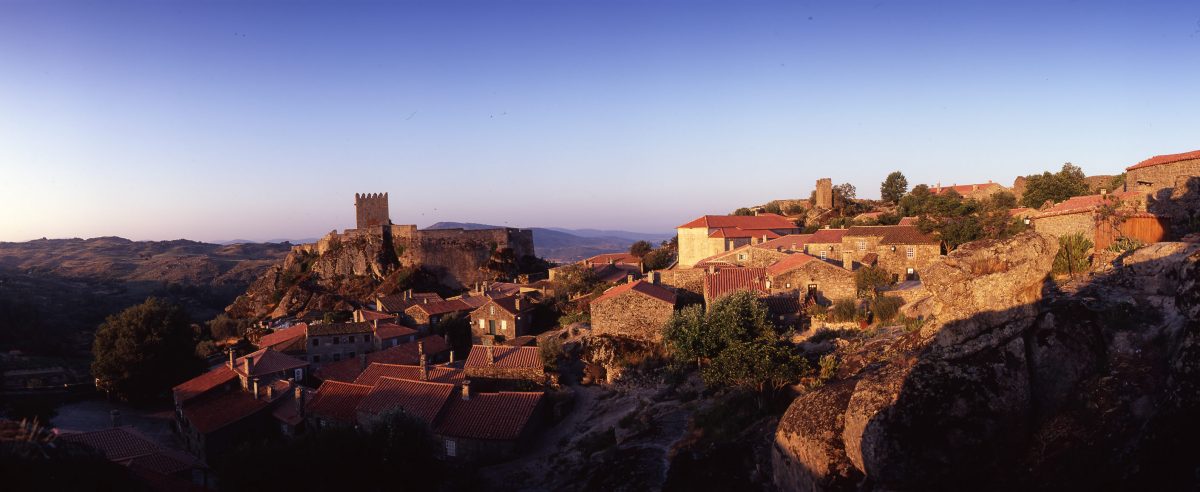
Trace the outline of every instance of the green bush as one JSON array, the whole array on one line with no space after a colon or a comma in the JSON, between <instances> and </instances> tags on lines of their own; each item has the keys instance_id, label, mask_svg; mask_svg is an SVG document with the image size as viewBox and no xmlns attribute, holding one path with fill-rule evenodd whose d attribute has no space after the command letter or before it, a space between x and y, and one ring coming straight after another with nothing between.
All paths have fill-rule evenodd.
<instances>
[{"instance_id":1,"label":"green bush","mask_svg":"<svg viewBox=\"0 0 1200 492\"><path fill-rule=\"evenodd\" d=\"M906 332L910 333L919 332L923 326L926 321L922 318L914 318L902 317L901 321L904 326Z\"/></svg>"},{"instance_id":2,"label":"green bush","mask_svg":"<svg viewBox=\"0 0 1200 492\"><path fill-rule=\"evenodd\" d=\"M1112 252L1119 253L1123 253L1136 250L1144 246L1144 243L1137 239L1128 237L1120 237L1110 245L1107 249Z\"/></svg>"},{"instance_id":3,"label":"green bush","mask_svg":"<svg viewBox=\"0 0 1200 492\"><path fill-rule=\"evenodd\" d=\"M1060 248L1053 262L1053 274L1068 274L1072 276L1087 270L1090 266L1089 253L1093 246L1093 242L1085 237L1083 233L1077 233L1059 237Z\"/></svg>"},{"instance_id":4,"label":"green bush","mask_svg":"<svg viewBox=\"0 0 1200 492\"><path fill-rule=\"evenodd\" d=\"M834 302L833 306L828 312L827 316L831 322L842 322L853 321L857 318L858 312L857 304L854 300L848 299L842 299Z\"/></svg>"},{"instance_id":5,"label":"green bush","mask_svg":"<svg viewBox=\"0 0 1200 492\"><path fill-rule=\"evenodd\" d=\"M876 321L882 323L890 323L895 319L899 312L900 307L904 305L904 300L898 297L890 296L879 296L872 300L871 309L875 316Z\"/></svg>"},{"instance_id":6,"label":"green bush","mask_svg":"<svg viewBox=\"0 0 1200 492\"><path fill-rule=\"evenodd\" d=\"M559 326L565 327L575 323L590 323L590 313L579 312L561 316L559 319Z\"/></svg>"},{"instance_id":7,"label":"green bush","mask_svg":"<svg viewBox=\"0 0 1200 492\"><path fill-rule=\"evenodd\" d=\"M823 356L819 360L819 379L824 382L832 379L836 374L838 363L837 357L833 354L828 354Z\"/></svg>"}]
</instances>

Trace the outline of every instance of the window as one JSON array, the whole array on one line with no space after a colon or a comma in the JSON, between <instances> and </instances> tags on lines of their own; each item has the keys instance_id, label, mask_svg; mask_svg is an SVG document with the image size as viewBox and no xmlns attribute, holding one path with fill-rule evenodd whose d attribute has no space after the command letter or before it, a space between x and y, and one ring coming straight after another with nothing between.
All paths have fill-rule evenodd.
<instances>
[{"instance_id":1,"label":"window","mask_svg":"<svg viewBox=\"0 0 1200 492\"><path fill-rule=\"evenodd\" d=\"M826 250L821 250L820 253L820 257L822 260L826 260L828 256Z\"/></svg>"},{"instance_id":2,"label":"window","mask_svg":"<svg viewBox=\"0 0 1200 492\"><path fill-rule=\"evenodd\" d=\"M496 334L496 325L495 320L488 320L488 333L494 335Z\"/></svg>"},{"instance_id":3,"label":"window","mask_svg":"<svg viewBox=\"0 0 1200 492\"><path fill-rule=\"evenodd\" d=\"M856 246L859 251L862 251L866 249L866 244L865 240L859 240L858 239L857 244Z\"/></svg>"},{"instance_id":4,"label":"window","mask_svg":"<svg viewBox=\"0 0 1200 492\"><path fill-rule=\"evenodd\" d=\"M906 258L911 259L915 258L915 248L911 246L910 246L906 248Z\"/></svg>"},{"instance_id":5,"label":"window","mask_svg":"<svg viewBox=\"0 0 1200 492\"><path fill-rule=\"evenodd\" d=\"M320 342L319 338L315 338L315 336L312 340L312 346L319 346Z\"/></svg>"},{"instance_id":6,"label":"window","mask_svg":"<svg viewBox=\"0 0 1200 492\"><path fill-rule=\"evenodd\" d=\"M495 315L495 306L489 306L489 315Z\"/></svg>"},{"instance_id":7,"label":"window","mask_svg":"<svg viewBox=\"0 0 1200 492\"><path fill-rule=\"evenodd\" d=\"M486 328L486 324L485 326L486 321L484 319L480 319L479 322L480 331L481 330L485 330Z\"/></svg>"},{"instance_id":8,"label":"window","mask_svg":"<svg viewBox=\"0 0 1200 492\"><path fill-rule=\"evenodd\" d=\"M356 352L355 352L351 351L353 352L349 352L348 357L349 358L353 358L356 356Z\"/></svg>"},{"instance_id":9,"label":"window","mask_svg":"<svg viewBox=\"0 0 1200 492\"><path fill-rule=\"evenodd\" d=\"M738 259L739 261L743 261L747 258L746 257L744 253L739 253L738 255Z\"/></svg>"},{"instance_id":10,"label":"window","mask_svg":"<svg viewBox=\"0 0 1200 492\"><path fill-rule=\"evenodd\" d=\"M313 355L312 360L313 363L320 363L320 356L318 355Z\"/></svg>"},{"instance_id":11,"label":"window","mask_svg":"<svg viewBox=\"0 0 1200 492\"><path fill-rule=\"evenodd\" d=\"M456 445L455 441L447 439L445 442L445 452L448 457L456 457Z\"/></svg>"},{"instance_id":12,"label":"window","mask_svg":"<svg viewBox=\"0 0 1200 492\"><path fill-rule=\"evenodd\" d=\"M501 320L501 331L502 333L507 331L507 320Z\"/></svg>"},{"instance_id":13,"label":"window","mask_svg":"<svg viewBox=\"0 0 1200 492\"><path fill-rule=\"evenodd\" d=\"M354 336L349 336L348 339L348 343L355 343L356 341L356 337Z\"/></svg>"},{"instance_id":14,"label":"window","mask_svg":"<svg viewBox=\"0 0 1200 492\"><path fill-rule=\"evenodd\" d=\"M333 355L333 360L336 362L341 360L341 355L340 353L336 353L334 354Z\"/></svg>"},{"instance_id":15,"label":"window","mask_svg":"<svg viewBox=\"0 0 1200 492\"><path fill-rule=\"evenodd\" d=\"M333 344L339 344L340 342L340 338L338 337L333 337Z\"/></svg>"}]
</instances>

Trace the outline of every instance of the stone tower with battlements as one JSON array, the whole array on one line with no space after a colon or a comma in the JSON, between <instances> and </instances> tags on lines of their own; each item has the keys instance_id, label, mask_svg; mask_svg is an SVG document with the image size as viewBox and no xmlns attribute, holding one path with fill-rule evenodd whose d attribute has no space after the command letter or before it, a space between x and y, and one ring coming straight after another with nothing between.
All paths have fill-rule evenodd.
<instances>
[{"instance_id":1,"label":"stone tower with battlements","mask_svg":"<svg viewBox=\"0 0 1200 492\"><path fill-rule=\"evenodd\" d=\"M833 207L833 203L832 182L831 178L822 178L817 180L816 187L816 201L815 206L822 209L831 210Z\"/></svg>"},{"instance_id":2,"label":"stone tower with battlements","mask_svg":"<svg viewBox=\"0 0 1200 492\"><path fill-rule=\"evenodd\" d=\"M355 193L356 219L356 229L365 229L376 226L385 226L391 223L388 210L388 193L365 193L361 194Z\"/></svg>"}]
</instances>

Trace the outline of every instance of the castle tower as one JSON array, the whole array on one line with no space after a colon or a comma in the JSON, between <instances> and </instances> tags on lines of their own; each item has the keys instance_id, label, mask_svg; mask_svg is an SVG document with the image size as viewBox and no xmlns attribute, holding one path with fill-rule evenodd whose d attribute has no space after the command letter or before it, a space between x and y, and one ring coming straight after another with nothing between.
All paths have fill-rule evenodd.
<instances>
[{"instance_id":1,"label":"castle tower","mask_svg":"<svg viewBox=\"0 0 1200 492\"><path fill-rule=\"evenodd\" d=\"M388 210L388 193L365 193L361 194L355 193L356 220L356 229L365 229L376 226L388 225L391 223Z\"/></svg>"},{"instance_id":2,"label":"castle tower","mask_svg":"<svg viewBox=\"0 0 1200 492\"><path fill-rule=\"evenodd\" d=\"M832 182L831 178L822 178L817 180L816 187L816 207L828 210L833 209L833 203Z\"/></svg>"}]
</instances>

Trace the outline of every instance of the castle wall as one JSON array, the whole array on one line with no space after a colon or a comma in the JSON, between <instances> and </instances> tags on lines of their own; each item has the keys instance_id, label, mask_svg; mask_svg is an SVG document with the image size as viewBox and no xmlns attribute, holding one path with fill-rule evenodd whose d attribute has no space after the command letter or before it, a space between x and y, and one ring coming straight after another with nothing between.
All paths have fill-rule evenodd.
<instances>
[{"instance_id":1,"label":"castle wall","mask_svg":"<svg viewBox=\"0 0 1200 492\"><path fill-rule=\"evenodd\" d=\"M375 226L381 226L390 224L388 205L388 197L387 193L373 193L361 194L355 193L356 222L356 229L364 229Z\"/></svg>"},{"instance_id":2,"label":"castle wall","mask_svg":"<svg viewBox=\"0 0 1200 492\"><path fill-rule=\"evenodd\" d=\"M532 230L507 228L503 229L473 230L454 229L436 230L418 230L404 226L393 226L392 240L402 265L412 267L422 267L438 276L442 282L452 287L461 288L485 280L492 280L484 269L494 252L506 248L512 249L515 258L536 255L534 248Z\"/></svg>"},{"instance_id":3,"label":"castle wall","mask_svg":"<svg viewBox=\"0 0 1200 492\"><path fill-rule=\"evenodd\" d=\"M832 182L831 178L820 178L816 184L816 207L828 210L833 208L833 203Z\"/></svg>"}]
</instances>

